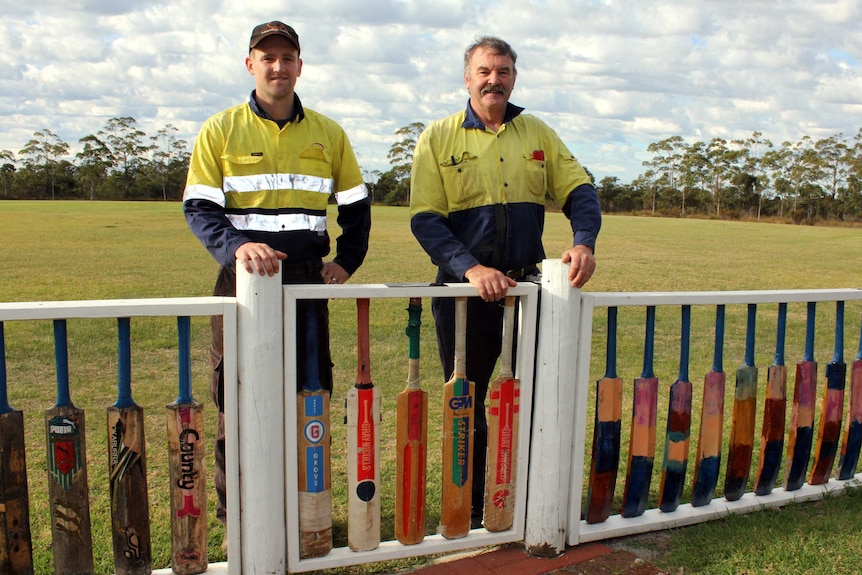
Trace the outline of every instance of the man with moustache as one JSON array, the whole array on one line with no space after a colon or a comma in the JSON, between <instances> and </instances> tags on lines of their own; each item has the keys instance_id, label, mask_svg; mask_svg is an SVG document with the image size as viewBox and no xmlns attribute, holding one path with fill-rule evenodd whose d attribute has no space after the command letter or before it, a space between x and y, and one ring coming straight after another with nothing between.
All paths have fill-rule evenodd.
<instances>
[{"instance_id":1,"label":"man with moustache","mask_svg":"<svg viewBox=\"0 0 862 575\"><path fill-rule=\"evenodd\" d=\"M302 70L299 38L293 27L274 20L254 27L245 64L255 83L248 102L211 116L204 124L195 143L190 162L183 207L189 227L220 265L214 296L235 296L237 265L251 273L274 275L281 261L283 284L343 284L362 264L367 251L370 228L370 201L356 158L344 130L334 121L302 105L294 88ZM224 524L226 513L225 478L223 343L222 316L212 317L211 395L219 410L215 481L218 498L217 515ZM297 358L308 357L302 319L310 308L318 317L319 375L323 388L332 391L332 367L329 344L328 311L326 301L303 300L297 304ZM336 255L332 261L322 262L330 251L330 239L327 229L327 204L334 194L342 234L336 239ZM298 382L305 380L305 363L298 361Z\"/></svg>"},{"instance_id":2,"label":"man with moustache","mask_svg":"<svg viewBox=\"0 0 862 575\"><path fill-rule=\"evenodd\" d=\"M482 526L487 430L484 405L489 381L501 349L502 309L500 303L510 287L538 271L537 264L545 258L542 242L546 194L551 196L572 224L573 246L562 253L562 262L570 264L568 279L572 287L581 288L595 272L594 246L602 223L597 193L588 174L549 126L508 101L516 81L516 54L507 42L492 36L483 36L467 48L464 58L464 80L469 96L466 109L432 123L420 136L415 147L411 178L411 229L438 269L437 283L468 282L476 287L479 297L468 300L466 377L476 384L471 528ZM432 298L432 306L445 382L454 370L454 299Z\"/></svg>"}]
</instances>

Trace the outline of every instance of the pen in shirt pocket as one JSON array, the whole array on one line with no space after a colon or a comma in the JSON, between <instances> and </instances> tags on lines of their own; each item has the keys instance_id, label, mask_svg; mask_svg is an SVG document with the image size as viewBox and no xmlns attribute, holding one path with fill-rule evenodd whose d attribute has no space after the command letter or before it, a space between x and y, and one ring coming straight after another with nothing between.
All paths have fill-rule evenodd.
<instances>
[{"instance_id":1,"label":"pen in shirt pocket","mask_svg":"<svg viewBox=\"0 0 862 575\"><path fill-rule=\"evenodd\" d=\"M457 162L453 154L451 157L451 164L452 166L456 166L457 164Z\"/></svg>"}]
</instances>

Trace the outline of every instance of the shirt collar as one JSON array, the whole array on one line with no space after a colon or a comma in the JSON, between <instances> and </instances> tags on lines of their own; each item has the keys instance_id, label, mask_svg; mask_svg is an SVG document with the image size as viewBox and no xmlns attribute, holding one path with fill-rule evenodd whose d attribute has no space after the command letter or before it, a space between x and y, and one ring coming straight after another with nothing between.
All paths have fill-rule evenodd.
<instances>
[{"instance_id":1,"label":"shirt collar","mask_svg":"<svg viewBox=\"0 0 862 575\"><path fill-rule=\"evenodd\" d=\"M466 110L466 115L462 127L466 129L485 129L485 126L478 117L474 111L468 98ZM512 104L511 102L507 102L506 110L504 116L503 123L506 124L510 122L522 112L525 108Z\"/></svg>"},{"instance_id":2,"label":"shirt collar","mask_svg":"<svg viewBox=\"0 0 862 575\"><path fill-rule=\"evenodd\" d=\"M255 89L250 92L249 105L253 112L260 117L264 119L276 122L281 128L287 122L295 120L298 124L305 118L304 109L298 96L295 92L294 95L294 116L285 120L277 120L273 118L260 107L256 99Z\"/></svg>"}]
</instances>

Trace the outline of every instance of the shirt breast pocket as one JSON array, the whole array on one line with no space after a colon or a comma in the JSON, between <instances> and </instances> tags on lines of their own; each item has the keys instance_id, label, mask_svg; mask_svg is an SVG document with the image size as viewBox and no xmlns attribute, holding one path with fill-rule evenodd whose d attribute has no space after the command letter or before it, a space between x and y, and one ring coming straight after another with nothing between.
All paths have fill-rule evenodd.
<instances>
[{"instance_id":1,"label":"shirt breast pocket","mask_svg":"<svg viewBox=\"0 0 862 575\"><path fill-rule=\"evenodd\" d=\"M319 178L330 179L333 177L332 161L331 156L328 151L318 144L316 144L301 151L299 155L299 175L304 176L310 176Z\"/></svg>"},{"instance_id":2,"label":"shirt breast pocket","mask_svg":"<svg viewBox=\"0 0 862 575\"><path fill-rule=\"evenodd\" d=\"M486 205L488 201L488 191L479 164L478 158L466 152L458 159L453 157L447 162L442 163L440 167L443 184L450 212Z\"/></svg>"},{"instance_id":3,"label":"shirt breast pocket","mask_svg":"<svg viewBox=\"0 0 862 575\"><path fill-rule=\"evenodd\" d=\"M530 199L534 201L544 202L545 195L547 187L547 181L546 164L544 160L538 160L526 155L524 158L525 166L524 176L525 180L523 188L528 194Z\"/></svg>"},{"instance_id":4,"label":"shirt breast pocket","mask_svg":"<svg viewBox=\"0 0 862 575\"><path fill-rule=\"evenodd\" d=\"M263 155L225 155L221 157L224 164L223 172L227 176L241 176L258 175L260 172L260 165L263 161Z\"/></svg>"}]
</instances>

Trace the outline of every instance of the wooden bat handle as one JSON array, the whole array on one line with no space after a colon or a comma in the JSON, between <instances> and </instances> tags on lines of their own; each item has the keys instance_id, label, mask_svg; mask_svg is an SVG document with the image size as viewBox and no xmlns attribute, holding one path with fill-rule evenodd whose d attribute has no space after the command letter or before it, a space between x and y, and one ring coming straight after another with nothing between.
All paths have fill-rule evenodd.
<instances>
[{"instance_id":1,"label":"wooden bat handle","mask_svg":"<svg viewBox=\"0 0 862 575\"><path fill-rule=\"evenodd\" d=\"M467 301L467 297L457 297L455 303L455 343L454 366L454 374L463 376L466 372L466 323Z\"/></svg>"},{"instance_id":2,"label":"wooden bat handle","mask_svg":"<svg viewBox=\"0 0 862 575\"><path fill-rule=\"evenodd\" d=\"M357 331L358 353L358 364L357 385L371 385L370 366L369 327L369 299L365 298L360 298L356 300L357 306Z\"/></svg>"},{"instance_id":3,"label":"wooden bat handle","mask_svg":"<svg viewBox=\"0 0 862 575\"><path fill-rule=\"evenodd\" d=\"M514 333L515 296L506 296L505 300L503 324L501 359L501 369L499 377L508 379L513 376L512 364L512 345Z\"/></svg>"}]
</instances>

